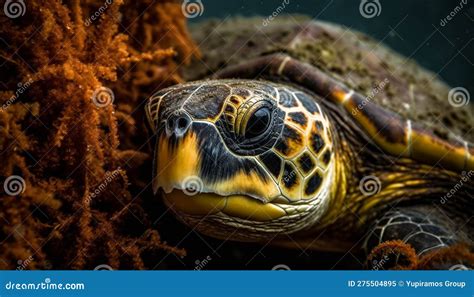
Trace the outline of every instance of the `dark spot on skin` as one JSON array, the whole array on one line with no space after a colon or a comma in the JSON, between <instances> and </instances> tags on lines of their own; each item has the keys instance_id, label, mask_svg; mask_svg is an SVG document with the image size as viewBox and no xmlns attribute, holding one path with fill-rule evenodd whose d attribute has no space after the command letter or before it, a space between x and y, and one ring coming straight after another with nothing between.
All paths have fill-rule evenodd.
<instances>
[{"instance_id":1,"label":"dark spot on skin","mask_svg":"<svg viewBox=\"0 0 474 297\"><path fill-rule=\"evenodd\" d=\"M229 125L233 125L234 119L234 117L230 115L226 115L226 120Z\"/></svg>"},{"instance_id":2,"label":"dark spot on skin","mask_svg":"<svg viewBox=\"0 0 474 297\"><path fill-rule=\"evenodd\" d=\"M325 165L326 163L326 166L329 162L331 158L331 152L328 150L323 154L322 159Z\"/></svg>"},{"instance_id":3,"label":"dark spot on skin","mask_svg":"<svg viewBox=\"0 0 474 297\"><path fill-rule=\"evenodd\" d=\"M234 107L230 105L227 105L225 109L225 111L233 114L235 111Z\"/></svg>"},{"instance_id":4,"label":"dark spot on skin","mask_svg":"<svg viewBox=\"0 0 474 297\"><path fill-rule=\"evenodd\" d=\"M454 125L453 126L453 122L448 116L444 116L442 119L442 121L444 124L445 125L449 127L453 127Z\"/></svg>"},{"instance_id":5,"label":"dark spot on skin","mask_svg":"<svg viewBox=\"0 0 474 297\"><path fill-rule=\"evenodd\" d=\"M315 194L316 192L319 188L322 182L322 178L318 172L315 172L310 178L307 182L305 189L305 194L309 196L310 195Z\"/></svg>"},{"instance_id":6,"label":"dark spot on skin","mask_svg":"<svg viewBox=\"0 0 474 297\"><path fill-rule=\"evenodd\" d=\"M287 125L285 125L281 136L277 142L275 146L275 147L278 151L284 155L288 155L289 154L291 149L290 146L290 141L297 142L295 143L301 144L302 142L302 138L300 134L293 128Z\"/></svg>"},{"instance_id":7,"label":"dark spot on skin","mask_svg":"<svg viewBox=\"0 0 474 297\"><path fill-rule=\"evenodd\" d=\"M295 93L296 96L307 110L311 113L314 114L318 113L319 111L316 104L312 98L303 93Z\"/></svg>"},{"instance_id":8,"label":"dark spot on skin","mask_svg":"<svg viewBox=\"0 0 474 297\"><path fill-rule=\"evenodd\" d=\"M316 127L318 130L319 131L323 131L324 127L321 121L316 121L315 123Z\"/></svg>"},{"instance_id":9,"label":"dark spot on skin","mask_svg":"<svg viewBox=\"0 0 474 297\"><path fill-rule=\"evenodd\" d=\"M275 178L278 178L281 169L281 165L282 161L274 152L270 151L269 151L259 156L259 158L270 172Z\"/></svg>"},{"instance_id":10,"label":"dark spot on skin","mask_svg":"<svg viewBox=\"0 0 474 297\"><path fill-rule=\"evenodd\" d=\"M311 146L314 152L318 154L325 145L324 141L320 134L316 133L312 133L311 142Z\"/></svg>"},{"instance_id":11,"label":"dark spot on skin","mask_svg":"<svg viewBox=\"0 0 474 297\"><path fill-rule=\"evenodd\" d=\"M230 102L236 105L238 105L240 101L239 102L239 98L235 96L231 96L230 98Z\"/></svg>"},{"instance_id":12,"label":"dark spot on skin","mask_svg":"<svg viewBox=\"0 0 474 297\"><path fill-rule=\"evenodd\" d=\"M279 104L280 104L285 107L294 107L298 106L297 102L293 95L289 92L283 89L279 89Z\"/></svg>"},{"instance_id":13,"label":"dark spot on skin","mask_svg":"<svg viewBox=\"0 0 474 297\"><path fill-rule=\"evenodd\" d=\"M297 184L298 175L296 169L287 162L286 162L284 166L284 170L282 178L282 181L285 186L287 189L291 189L293 187Z\"/></svg>"},{"instance_id":14,"label":"dark spot on skin","mask_svg":"<svg viewBox=\"0 0 474 297\"><path fill-rule=\"evenodd\" d=\"M315 163L307 152L306 152L298 159L298 163L301 169L304 173L309 173L315 167Z\"/></svg>"},{"instance_id":15,"label":"dark spot on skin","mask_svg":"<svg viewBox=\"0 0 474 297\"><path fill-rule=\"evenodd\" d=\"M288 114L288 115L292 121L299 124L304 127L306 126L308 120L307 119L305 115L301 112L292 112Z\"/></svg>"}]
</instances>

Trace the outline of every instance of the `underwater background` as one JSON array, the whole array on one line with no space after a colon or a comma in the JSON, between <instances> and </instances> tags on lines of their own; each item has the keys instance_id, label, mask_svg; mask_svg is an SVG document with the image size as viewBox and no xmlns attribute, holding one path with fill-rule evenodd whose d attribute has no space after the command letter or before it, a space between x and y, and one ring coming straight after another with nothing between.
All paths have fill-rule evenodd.
<instances>
[{"instance_id":1,"label":"underwater background","mask_svg":"<svg viewBox=\"0 0 474 297\"><path fill-rule=\"evenodd\" d=\"M263 24L284 15L301 15L346 26L365 33L437 74L452 87L461 87L474 95L474 0L445 0L441 1L337 0L305 1L287 0L247 1L197 0L172 1L167 0L114 1L106 0L71 1L49 0L0 0L0 27L0 174L0 269L100 269L197 269L360 269L365 256L351 250L342 254L298 249L290 250L266 245L217 240L198 233L178 221L151 189L152 146L145 122L144 105L157 90L186 81L182 71L205 54L188 31L188 24L199 31L199 23L212 19L222 22L233 17L256 17ZM187 2L201 3L201 10L191 17L184 15L182 6ZM361 3L377 3L377 11L361 13ZM8 11L10 3L22 3L18 10Z\"/></svg>"}]
</instances>

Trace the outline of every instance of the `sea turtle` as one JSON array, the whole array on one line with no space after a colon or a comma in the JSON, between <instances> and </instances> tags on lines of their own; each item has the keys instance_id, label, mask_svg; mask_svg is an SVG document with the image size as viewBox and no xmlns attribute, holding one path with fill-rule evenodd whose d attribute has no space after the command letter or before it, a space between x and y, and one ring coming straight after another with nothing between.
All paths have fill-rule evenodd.
<instances>
[{"instance_id":1,"label":"sea turtle","mask_svg":"<svg viewBox=\"0 0 474 297\"><path fill-rule=\"evenodd\" d=\"M449 88L432 74L362 34L337 25L292 17L280 17L264 27L257 19L236 19L224 22L211 21L200 25L194 35L203 50L203 58L186 73L189 79L202 79L162 89L150 98L146 110L155 141L153 189L163 195L165 202L181 220L204 234L222 239L268 243L284 246L334 251L365 249L369 257L368 266L374 268L415 267L414 263L429 256L432 264L425 264L424 268L472 267L473 254L466 248L453 247L460 242L472 247L473 231L474 162L472 106L455 107L448 100ZM433 255L441 250L440 261L435 261Z\"/></svg>"}]
</instances>

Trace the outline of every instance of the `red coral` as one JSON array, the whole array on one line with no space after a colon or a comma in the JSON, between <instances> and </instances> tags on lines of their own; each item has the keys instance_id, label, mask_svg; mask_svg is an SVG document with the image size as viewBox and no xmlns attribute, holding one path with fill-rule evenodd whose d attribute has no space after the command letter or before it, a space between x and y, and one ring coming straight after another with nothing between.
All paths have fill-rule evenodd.
<instances>
[{"instance_id":1,"label":"red coral","mask_svg":"<svg viewBox=\"0 0 474 297\"><path fill-rule=\"evenodd\" d=\"M147 136L143 129L143 104L153 90L181 81L177 70L193 56L199 55L186 30L185 21L178 4L164 1L122 2L82 1L36 0L28 1L24 17L9 18L2 14L0 21L0 42L4 43L0 49L1 80L0 89L0 147L2 162L0 177L3 186L10 176L20 176L25 182L24 192L14 195L1 189L0 195L1 241L0 269L14 269L26 259L32 259L25 268L91 269L98 265L107 263L115 268L151 268L142 254L169 252L184 255L185 251L163 244L159 235L152 227L141 204L148 182L143 174L135 174L149 157L146 146Z\"/></svg>"}]
</instances>

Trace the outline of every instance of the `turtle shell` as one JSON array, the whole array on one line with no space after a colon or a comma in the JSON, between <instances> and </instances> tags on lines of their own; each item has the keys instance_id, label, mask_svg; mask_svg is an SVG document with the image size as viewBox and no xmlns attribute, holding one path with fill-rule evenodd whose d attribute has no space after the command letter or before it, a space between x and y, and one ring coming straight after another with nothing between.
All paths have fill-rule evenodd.
<instances>
[{"instance_id":1,"label":"turtle shell","mask_svg":"<svg viewBox=\"0 0 474 297\"><path fill-rule=\"evenodd\" d=\"M460 107L450 104L448 97L450 88L433 73L422 68L413 61L402 56L364 34L330 23L310 20L304 17L294 16L280 16L264 27L261 18L236 18L224 21L213 20L200 23L190 28L203 53L203 60L195 62L184 74L186 79L193 80L204 78L227 66L237 65L247 60L274 53L285 53L295 59L312 65L334 79L367 98L377 105L417 124L443 140L455 143L466 141L474 144L474 134L471 129L474 125L474 105L468 104Z\"/></svg>"}]
</instances>

